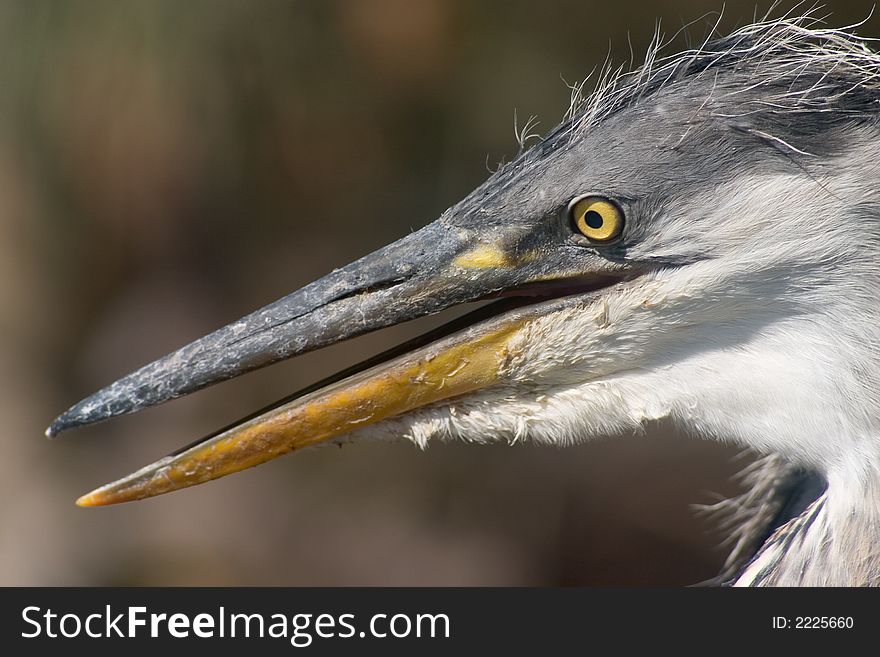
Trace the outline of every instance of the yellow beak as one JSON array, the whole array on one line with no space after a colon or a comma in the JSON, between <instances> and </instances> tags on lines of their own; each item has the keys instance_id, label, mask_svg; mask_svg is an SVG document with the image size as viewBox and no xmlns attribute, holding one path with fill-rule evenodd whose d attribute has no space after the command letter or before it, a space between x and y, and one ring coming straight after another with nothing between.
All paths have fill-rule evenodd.
<instances>
[{"instance_id":1,"label":"yellow beak","mask_svg":"<svg viewBox=\"0 0 880 657\"><path fill-rule=\"evenodd\" d=\"M262 463L294 450L330 440L357 429L412 410L491 386L503 378L512 338L525 322L521 315L489 321L291 401L174 455L166 457L124 478L101 487L79 498L76 503L81 506L99 506L143 499L212 480Z\"/></svg>"}]
</instances>

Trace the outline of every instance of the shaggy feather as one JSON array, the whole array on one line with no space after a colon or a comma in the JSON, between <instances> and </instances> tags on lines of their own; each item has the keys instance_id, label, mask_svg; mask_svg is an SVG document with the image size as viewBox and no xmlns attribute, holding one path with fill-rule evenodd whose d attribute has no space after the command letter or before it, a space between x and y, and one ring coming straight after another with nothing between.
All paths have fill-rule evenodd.
<instances>
[{"instance_id":1,"label":"shaggy feather","mask_svg":"<svg viewBox=\"0 0 880 657\"><path fill-rule=\"evenodd\" d=\"M749 82L727 92L718 100L726 100L748 92L751 98L743 113L776 112L790 117L792 113L811 112L877 111L880 107L880 58L869 46L874 40L857 36L851 31L868 21L837 29L823 28L821 19L815 11L801 15L765 19L743 27L722 38L711 40L717 31L721 15L709 31L707 38L699 47L668 55L663 55L675 37L666 42L658 27L650 44L643 66L624 74L625 66L615 67L607 59L600 71L595 89L591 95L582 94L586 81L572 88L571 104L566 113L565 131L572 136L589 129L615 113L633 105L646 96L660 93L665 87L685 79L696 80L721 70L743 71ZM770 93L762 95L751 93L763 89ZM855 100L854 108L846 107L849 100Z\"/></svg>"},{"instance_id":2,"label":"shaggy feather","mask_svg":"<svg viewBox=\"0 0 880 657\"><path fill-rule=\"evenodd\" d=\"M584 99L581 84L572 87L572 104L563 123L449 212L452 227L457 215L479 216L484 226L516 215L516 203L551 203L558 187L611 189L631 198L629 231L620 244L595 252L607 262L642 263L648 273L527 323L513 341L499 386L383 422L354 435L385 438L403 435L424 448L431 440L522 441L567 445L601 436L643 432L647 423L663 417L698 436L735 443L770 457L748 474L751 492L718 508L730 510L731 550L723 575L726 579L751 558L784 503L792 474L806 468L827 480L827 490L808 508L776 530L741 573L739 584L878 584L880 566L880 272L880 57L848 29L826 29L811 15L763 20L679 54L663 57L664 43L658 29L643 66L628 74L605 63L595 92Z\"/></svg>"}]
</instances>

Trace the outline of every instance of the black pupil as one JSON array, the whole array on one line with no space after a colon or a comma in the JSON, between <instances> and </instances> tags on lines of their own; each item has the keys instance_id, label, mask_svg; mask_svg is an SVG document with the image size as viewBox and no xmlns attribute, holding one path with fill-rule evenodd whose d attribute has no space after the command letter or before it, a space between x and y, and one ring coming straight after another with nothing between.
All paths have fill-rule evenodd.
<instances>
[{"instance_id":1,"label":"black pupil","mask_svg":"<svg viewBox=\"0 0 880 657\"><path fill-rule=\"evenodd\" d=\"M584 216L584 221L589 228L597 229L601 228L604 222L602 217L597 211L591 210L586 212Z\"/></svg>"}]
</instances>

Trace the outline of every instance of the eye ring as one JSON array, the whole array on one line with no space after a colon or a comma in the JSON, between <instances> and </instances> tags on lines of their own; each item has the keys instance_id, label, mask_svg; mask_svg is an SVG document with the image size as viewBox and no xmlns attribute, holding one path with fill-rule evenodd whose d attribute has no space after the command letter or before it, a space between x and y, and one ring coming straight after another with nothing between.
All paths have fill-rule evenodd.
<instances>
[{"instance_id":1,"label":"eye ring","mask_svg":"<svg viewBox=\"0 0 880 657\"><path fill-rule=\"evenodd\" d=\"M587 195L577 197L570 202L568 207L569 215L575 229L592 243L603 244L611 242L618 238L622 232L625 222L624 214L620 206L607 197L596 195Z\"/></svg>"}]
</instances>

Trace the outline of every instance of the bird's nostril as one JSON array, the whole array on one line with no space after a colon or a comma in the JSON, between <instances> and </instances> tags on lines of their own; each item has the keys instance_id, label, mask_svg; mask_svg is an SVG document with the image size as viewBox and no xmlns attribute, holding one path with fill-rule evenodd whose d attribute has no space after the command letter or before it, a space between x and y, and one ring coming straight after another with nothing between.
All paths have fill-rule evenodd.
<instances>
[{"instance_id":1,"label":"bird's nostril","mask_svg":"<svg viewBox=\"0 0 880 657\"><path fill-rule=\"evenodd\" d=\"M345 292L337 296L330 301L331 303L340 301L349 298L368 294L391 288L401 284L410 279L413 275L405 275L373 282L369 284L360 286Z\"/></svg>"}]
</instances>

